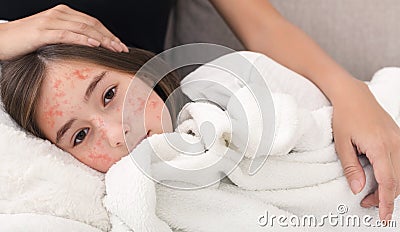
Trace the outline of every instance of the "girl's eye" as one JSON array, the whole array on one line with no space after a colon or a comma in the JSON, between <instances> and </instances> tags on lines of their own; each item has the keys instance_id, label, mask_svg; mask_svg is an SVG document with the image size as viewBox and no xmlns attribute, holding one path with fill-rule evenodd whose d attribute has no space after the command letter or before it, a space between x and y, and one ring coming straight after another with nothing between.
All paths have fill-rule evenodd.
<instances>
[{"instance_id":1,"label":"girl's eye","mask_svg":"<svg viewBox=\"0 0 400 232\"><path fill-rule=\"evenodd\" d=\"M86 128L78 132L74 140L74 144L73 145L75 146L80 144L85 138L88 133L88 130L90 129Z\"/></svg>"},{"instance_id":2,"label":"girl's eye","mask_svg":"<svg viewBox=\"0 0 400 232\"><path fill-rule=\"evenodd\" d=\"M116 90L116 87L114 87L110 89L105 93L103 101L104 106L105 106L114 98Z\"/></svg>"}]
</instances>

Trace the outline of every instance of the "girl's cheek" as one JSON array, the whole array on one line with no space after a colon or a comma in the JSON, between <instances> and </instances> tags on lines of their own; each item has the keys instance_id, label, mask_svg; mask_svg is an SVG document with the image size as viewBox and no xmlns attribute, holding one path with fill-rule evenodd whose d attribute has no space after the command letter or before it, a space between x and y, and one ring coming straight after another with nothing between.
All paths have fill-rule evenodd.
<instances>
[{"instance_id":1,"label":"girl's cheek","mask_svg":"<svg viewBox=\"0 0 400 232\"><path fill-rule=\"evenodd\" d=\"M162 99L160 98L153 92L153 93L150 97L146 107L146 115L147 113L149 117L153 118L153 120L161 121L163 119L162 115L163 113L163 109L165 110L167 109L163 107L167 107L166 106Z\"/></svg>"},{"instance_id":2,"label":"girl's cheek","mask_svg":"<svg viewBox=\"0 0 400 232\"><path fill-rule=\"evenodd\" d=\"M109 167L111 167L116 160L114 160L111 156L104 152L103 152L96 144L94 148L89 150L85 157L85 161L84 163L90 167L100 171L105 172L107 171Z\"/></svg>"},{"instance_id":3,"label":"girl's cheek","mask_svg":"<svg viewBox=\"0 0 400 232\"><path fill-rule=\"evenodd\" d=\"M148 104L149 104L149 108L152 110L156 110L158 108L159 102L158 103L155 99L151 99L153 100L150 100Z\"/></svg>"},{"instance_id":4,"label":"girl's cheek","mask_svg":"<svg viewBox=\"0 0 400 232\"><path fill-rule=\"evenodd\" d=\"M137 115L142 113L144 112L145 104L146 106L146 101L145 99L141 97L137 97L136 99L136 103L134 100L132 106L134 110L133 112Z\"/></svg>"},{"instance_id":5,"label":"girl's cheek","mask_svg":"<svg viewBox=\"0 0 400 232\"><path fill-rule=\"evenodd\" d=\"M143 120L145 109L146 102L144 98L142 97L128 97L126 101L124 106L123 113L123 118L124 122L134 123L138 123Z\"/></svg>"}]
</instances>

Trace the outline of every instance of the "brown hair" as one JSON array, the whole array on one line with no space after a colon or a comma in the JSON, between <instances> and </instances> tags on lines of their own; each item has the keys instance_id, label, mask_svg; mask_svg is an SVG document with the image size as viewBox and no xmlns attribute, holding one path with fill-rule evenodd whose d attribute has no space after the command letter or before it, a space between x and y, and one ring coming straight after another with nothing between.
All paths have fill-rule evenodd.
<instances>
[{"instance_id":1,"label":"brown hair","mask_svg":"<svg viewBox=\"0 0 400 232\"><path fill-rule=\"evenodd\" d=\"M129 53L116 53L100 47L95 48L86 46L61 44L45 46L36 51L13 60L4 62L1 69L0 88L1 96L5 109L14 120L24 129L36 136L41 138L45 138L38 125L35 117L37 103L40 96L40 89L46 73L46 66L49 61L70 60L90 62L91 63L122 71L130 74L134 74L149 60L155 55L151 52L131 47ZM183 94L176 89L179 85L179 78L175 72L170 72L157 83L154 76L150 73L145 77L153 80L155 85L154 89L157 93L165 102L171 114L173 122L175 121L178 111L184 102ZM173 92L175 97L169 97ZM166 63L159 62L160 66Z\"/></svg>"}]
</instances>

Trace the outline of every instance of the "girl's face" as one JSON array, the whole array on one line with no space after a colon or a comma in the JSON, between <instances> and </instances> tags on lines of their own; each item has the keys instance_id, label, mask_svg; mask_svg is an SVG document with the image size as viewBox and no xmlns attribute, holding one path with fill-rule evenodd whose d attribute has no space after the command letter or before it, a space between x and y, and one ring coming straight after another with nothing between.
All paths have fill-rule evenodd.
<instances>
[{"instance_id":1,"label":"girl's face","mask_svg":"<svg viewBox=\"0 0 400 232\"><path fill-rule=\"evenodd\" d=\"M172 131L172 124L170 114L162 99L140 79L129 74L86 62L70 61L53 62L48 65L47 73L42 85L36 115L40 129L49 140L64 150L72 154L75 158L98 171L105 172L117 161L128 154L138 143L149 135ZM125 95L132 80L131 86L127 95Z\"/></svg>"}]
</instances>

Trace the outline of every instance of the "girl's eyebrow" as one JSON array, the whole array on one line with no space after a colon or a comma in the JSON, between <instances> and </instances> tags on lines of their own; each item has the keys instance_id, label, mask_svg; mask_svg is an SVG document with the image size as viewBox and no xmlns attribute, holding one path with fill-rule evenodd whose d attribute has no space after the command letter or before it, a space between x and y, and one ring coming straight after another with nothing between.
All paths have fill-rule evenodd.
<instances>
[{"instance_id":1,"label":"girl's eyebrow","mask_svg":"<svg viewBox=\"0 0 400 232\"><path fill-rule=\"evenodd\" d=\"M85 93L84 100L85 102L89 102L88 101L95 89L97 85L103 78L107 73L107 71L105 71L99 74L100 75L95 76L93 80L89 85Z\"/></svg>"},{"instance_id":2,"label":"girl's eyebrow","mask_svg":"<svg viewBox=\"0 0 400 232\"><path fill-rule=\"evenodd\" d=\"M56 144L58 144L65 134L71 127L72 125L76 120L74 117L73 119L71 119L60 128L57 132L56 140Z\"/></svg>"}]
</instances>

